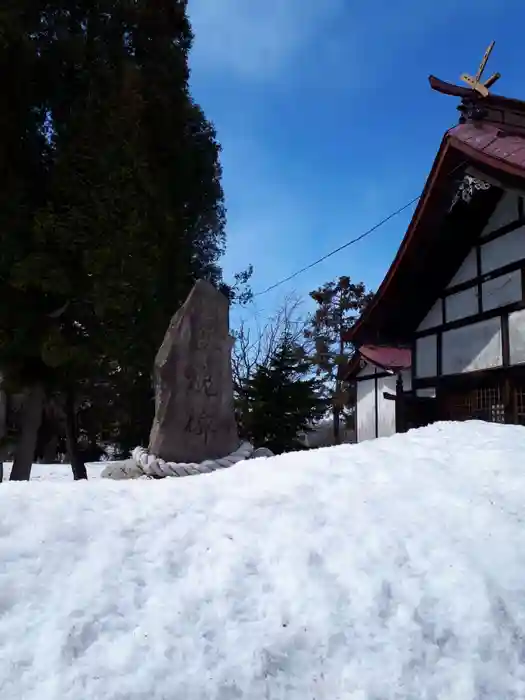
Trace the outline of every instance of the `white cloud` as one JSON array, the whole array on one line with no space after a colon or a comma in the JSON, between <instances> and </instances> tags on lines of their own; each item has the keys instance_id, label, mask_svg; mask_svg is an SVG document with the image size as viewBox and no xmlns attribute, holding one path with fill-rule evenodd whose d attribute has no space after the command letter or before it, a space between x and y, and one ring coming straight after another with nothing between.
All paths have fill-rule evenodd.
<instances>
[{"instance_id":1,"label":"white cloud","mask_svg":"<svg viewBox=\"0 0 525 700\"><path fill-rule=\"evenodd\" d=\"M195 34L195 42L192 54L192 64L197 70L206 69L221 73L225 71L244 79L265 81L280 77L282 71L298 58L317 33L334 23L343 8L344 0L247 0L189 0L189 14Z\"/></svg>"},{"instance_id":2,"label":"white cloud","mask_svg":"<svg viewBox=\"0 0 525 700\"><path fill-rule=\"evenodd\" d=\"M416 193L421 185L420 175L384 172L386 166L377 167L373 182L363 180L349 164L347 172L336 175L333 168L328 176L335 182L328 194L323 186L316 187L316 176L301 177L300 167L310 173L306 142L295 169L291 166L286 149L278 151L283 139L268 139L269 129L275 128L275 112L283 106L283 121L287 103L301 97L301 104L312 103L312 114L305 114L316 136L341 125L332 118L334 103L345 110L343 130L351 129L352 109L348 98L358 86L373 90L392 74L392 58L406 51L403 45L432 41L440 52L443 44L435 39L444 25L463 10L452 0L444 0L440 6L408 0L380 0L376 3L351 3L346 0L189 0L189 14L196 37L191 57L195 95L217 127L224 150L222 156L228 213L228 251L223 262L227 279L250 263L255 265L253 289L259 291L362 232ZM376 288L407 224L398 218L370 239L345 251L261 299L263 306L291 289L306 293L311 289L338 274L348 273ZM323 99L329 101L324 111L316 112ZM483 0L485 7L493 6L500 0ZM352 193L352 205L345 203L345 193ZM375 246L384 250L380 256L375 255ZM332 190L336 189L342 193L338 201ZM417 68L426 74L425 64ZM364 91L358 99L367 99Z\"/></svg>"}]
</instances>

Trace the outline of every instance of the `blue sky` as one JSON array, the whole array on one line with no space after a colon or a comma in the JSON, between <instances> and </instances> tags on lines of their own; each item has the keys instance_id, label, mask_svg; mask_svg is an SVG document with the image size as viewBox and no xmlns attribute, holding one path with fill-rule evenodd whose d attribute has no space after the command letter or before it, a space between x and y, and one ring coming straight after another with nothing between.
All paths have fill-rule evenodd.
<instances>
[{"instance_id":1,"label":"blue sky","mask_svg":"<svg viewBox=\"0 0 525 700\"><path fill-rule=\"evenodd\" d=\"M254 269L252 288L257 293L354 237L420 193L445 129L457 122L456 99L431 92L426 78L430 73L457 83L461 72L475 73L486 47L493 38L497 42L486 72L500 71L503 76L493 91L525 100L525 43L521 37L525 23L524 0L396 0L190 0L189 8L195 39L191 60L193 94L215 126L222 146L223 184L228 212L228 250L223 262L226 280L252 262ZM381 281L399 245L411 215L410 209L365 239L267 295L256 298L255 310L263 316L270 314L288 292L302 295L343 273L375 290Z\"/></svg>"}]
</instances>

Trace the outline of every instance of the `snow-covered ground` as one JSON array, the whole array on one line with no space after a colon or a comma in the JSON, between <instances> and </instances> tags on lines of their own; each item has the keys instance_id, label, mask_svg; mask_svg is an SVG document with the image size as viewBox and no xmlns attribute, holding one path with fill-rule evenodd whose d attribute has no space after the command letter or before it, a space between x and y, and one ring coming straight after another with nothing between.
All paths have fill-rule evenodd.
<instances>
[{"instance_id":1,"label":"snow-covered ground","mask_svg":"<svg viewBox=\"0 0 525 700\"><path fill-rule=\"evenodd\" d=\"M73 476L70 464L34 464L31 473L31 481L73 481ZM106 466L107 462L99 462L97 463L87 463L86 467L89 479L96 479L100 478L101 471ZM8 480L13 463L7 462L4 465L4 479Z\"/></svg>"},{"instance_id":2,"label":"snow-covered ground","mask_svg":"<svg viewBox=\"0 0 525 700\"><path fill-rule=\"evenodd\" d=\"M517 700L525 697L525 428L474 423L438 425L391 438L244 463L219 473L161 481L107 482L63 482L5 483L0 486L0 699L5 700L330 700Z\"/></svg>"}]
</instances>

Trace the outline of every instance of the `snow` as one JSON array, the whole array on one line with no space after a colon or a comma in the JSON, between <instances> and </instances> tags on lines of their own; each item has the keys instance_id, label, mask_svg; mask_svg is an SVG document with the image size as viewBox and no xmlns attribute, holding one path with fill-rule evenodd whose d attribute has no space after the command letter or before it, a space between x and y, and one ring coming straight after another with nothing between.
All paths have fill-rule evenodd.
<instances>
[{"instance_id":1,"label":"snow","mask_svg":"<svg viewBox=\"0 0 525 700\"><path fill-rule=\"evenodd\" d=\"M4 700L243 700L417 700L513 700L525 698L525 528L523 523L525 487L525 428L472 422L463 424L443 423L384 439L248 462L215 474L160 481L45 481L0 484L0 697Z\"/></svg>"},{"instance_id":2,"label":"snow","mask_svg":"<svg viewBox=\"0 0 525 700\"><path fill-rule=\"evenodd\" d=\"M73 476L70 464L42 464L38 463L33 465L31 473L31 481L73 481ZM89 479L95 479L100 478L100 474L102 470L107 464L107 462L98 462L94 463L87 463L86 468ZM4 462L4 479L8 481L12 465L12 462Z\"/></svg>"}]
</instances>

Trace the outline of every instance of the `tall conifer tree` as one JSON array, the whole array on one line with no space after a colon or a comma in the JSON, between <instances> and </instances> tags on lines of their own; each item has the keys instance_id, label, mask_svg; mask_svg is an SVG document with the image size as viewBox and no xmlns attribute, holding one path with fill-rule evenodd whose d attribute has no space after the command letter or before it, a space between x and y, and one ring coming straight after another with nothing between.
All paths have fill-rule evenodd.
<instances>
[{"instance_id":1,"label":"tall conifer tree","mask_svg":"<svg viewBox=\"0 0 525 700\"><path fill-rule=\"evenodd\" d=\"M6 165L6 184L0 195L0 225L4 240L0 256L0 283L5 289L0 301L0 369L22 388L64 393L67 411L80 412L79 437L89 427L91 439L120 441L124 449L147 440L153 409L150 375L154 356L169 321L198 276L222 283L218 259L225 246L225 218L218 145L213 128L188 90L188 57L192 39L185 1L121 0L20 0L0 10L0 75L9 109L0 112L0 165ZM32 445L26 440L24 466L15 471L15 478L28 478L28 460Z\"/></svg>"},{"instance_id":2,"label":"tall conifer tree","mask_svg":"<svg viewBox=\"0 0 525 700\"><path fill-rule=\"evenodd\" d=\"M366 291L364 283L353 283L348 276L341 276L336 280L325 284L309 294L316 303L316 308L310 319L309 327L306 331L306 338L312 341L313 349L311 360L316 368L317 374L322 380L330 401L333 420L334 443L339 443L341 439L340 432L341 417L345 417L345 408L349 403L348 389L343 376L343 371L353 352L353 348L345 341L345 335L359 317L372 297L371 293Z\"/></svg>"}]
</instances>

